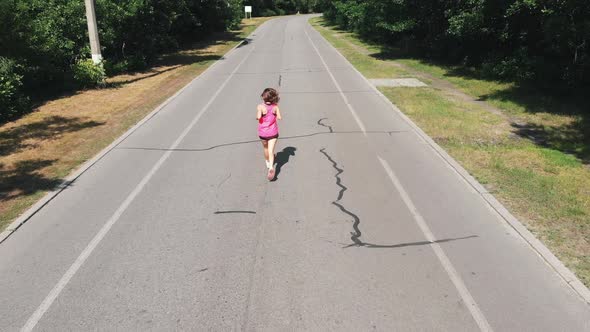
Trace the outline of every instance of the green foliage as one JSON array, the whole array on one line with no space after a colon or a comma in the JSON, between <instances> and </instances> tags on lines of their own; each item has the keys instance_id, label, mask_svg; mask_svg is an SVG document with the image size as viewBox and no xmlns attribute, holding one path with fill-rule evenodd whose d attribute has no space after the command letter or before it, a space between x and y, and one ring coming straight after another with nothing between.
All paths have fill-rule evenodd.
<instances>
[{"instance_id":1,"label":"green foliage","mask_svg":"<svg viewBox=\"0 0 590 332\"><path fill-rule=\"evenodd\" d=\"M4 121L9 120L26 111L29 103L28 99L22 92L22 75L18 74L19 67L15 61L2 57L0 57L0 121Z\"/></svg>"},{"instance_id":2,"label":"green foliage","mask_svg":"<svg viewBox=\"0 0 590 332\"><path fill-rule=\"evenodd\" d=\"M346 29L357 32L365 37L385 42L398 49L417 52L432 58L483 68L484 73L495 77L542 85L557 86L564 90L590 88L590 7L585 0L554 1L550 0L443 0L336 0L332 1L322 0L321 4L326 18Z\"/></svg>"},{"instance_id":3,"label":"green foliage","mask_svg":"<svg viewBox=\"0 0 590 332\"><path fill-rule=\"evenodd\" d=\"M3 84L19 91L19 96L27 95L36 99L81 86L86 87L94 86L104 80L104 74L86 61L77 60L90 58L84 0L0 0L0 57L11 58L18 70L19 76L2 77ZM238 28L243 13L242 0L99 0L95 2L102 56L107 60L105 68L110 73L118 73L123 71L143 69L159 55L208 36L212 32ZM6 95L17 96L12 92L3 92L3 107L9 107L12 113L21 112L23 103L16 96L9 99L20 104L5 106Z\"/></svg>"},{"instance_id":4,"label":"green foliage","mask_svg":"<svg viewBox=\"0 0 590 332\"><path fill-rule=\"evenodd\" d=\"M238 29L242 19L243 11L242 0L228 0L227 3L228 3L226 20L226 26L231 30L236 30Z\"/></svg>"},{"instance_id":5,"label":"green foliage","mask_svg":"<svg viewBox=\"0 0 590 332\"><path fill-rule=\"evenodd\" d=\"M242 4L252 6L253 16L271 16L301 13L320 12L323 7L322 0L244 0ZM241 7L242 13L243 16L243 7Z\"/></svg>"},{"instance_id":6,"label":"green foliage","mask_svg":"<svg viewBox=\"0 0 590 332\"><path fill-rule=\"evenodd\" d=\"M84 88L100 86L104 85L106 76L104 68L102 64L94 64L93 60L89 59L78 60L72 67L73 76L76 82L80 87Z\"/></svg>"},{"instance_id":7,"label":"green foliage","mask_svg":"<svg viewBox=\"0 0 590 332\"><path fill-rule=\"evenodd\" d=\"M268 8L267 9L263 9L260 13L260 16L267 17L274 16L278 15L276 14L278 13L273 10Z\"/></svg>"}]
</instances>

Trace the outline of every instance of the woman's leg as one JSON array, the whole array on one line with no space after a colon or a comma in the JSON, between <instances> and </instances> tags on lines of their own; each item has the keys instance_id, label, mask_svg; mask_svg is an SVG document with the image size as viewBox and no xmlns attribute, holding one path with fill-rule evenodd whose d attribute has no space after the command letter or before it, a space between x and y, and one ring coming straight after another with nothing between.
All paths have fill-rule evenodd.
<instances>
[{"instance_id":1,"label":"woman's leg","mask_svg":"<svg viewBox=\"0 0 590 332\"><path fill-rule=\"evenodd\" d=\"M275 155L274 153L277 141L277 139L275 138L268 141L268 148L267 152L268 154L268 159L270 162L272 168L274 168L274 159Z\"/></svg>"},{"instance_id":2,"label":"woman's leg","mask_svg":"<svg viewBox=\"0 0 590 332\"><path fill-rule=\"evenodd\" d=\"M264 150L264 160L268 160L268 141L262 140L262 147Z\"/></svg>"}]
</instances>

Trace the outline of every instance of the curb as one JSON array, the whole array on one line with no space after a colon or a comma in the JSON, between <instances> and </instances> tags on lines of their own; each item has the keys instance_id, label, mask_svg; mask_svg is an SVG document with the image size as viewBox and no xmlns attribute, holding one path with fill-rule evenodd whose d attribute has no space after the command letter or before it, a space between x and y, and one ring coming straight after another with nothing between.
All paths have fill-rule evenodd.
<instances>
[{"instance_id":1,"label":"curb","mask_svg":"<svg viewBox=\"0 0 590 332\"><path fill-rule=\"evenodd\" d=\"M577 277L573 272L569 269L541 242L488 191L455 160L408 117L380 91L330 43L308 22L313 31L319 34L326 43L328 45L335 50L337 54L347 62L359 76L363 78L368 85L407 123L422 140L426 143L454 170L457 175L477 192L481 197L498 215L502 219L512 227L521 237L565 282L586 304L590 304L590 291Z\"/></svg>"},{"instance_id":2,"label":"curb","mask_svg":"<svg viewBox=\"0 0 590 332\"><path fill-rule=\"evenodd\" d=\"M163 102L109 145L103 149L91 159L87 161L69 175L54 189L50 191L22 214L15 220L7 226L5 230L0 233L0 244L1 244L40 210L78 179L82 175L115 148L144 124L157 115L160 111L189 87L195 81L202 77L222 60L226 58L246 40L256 33L257 30L271 20L267 20L259 26L240 42L228 51L218 60L205 69L203 72L189 82L183 87Z\"/></svg>"}]
</instances>

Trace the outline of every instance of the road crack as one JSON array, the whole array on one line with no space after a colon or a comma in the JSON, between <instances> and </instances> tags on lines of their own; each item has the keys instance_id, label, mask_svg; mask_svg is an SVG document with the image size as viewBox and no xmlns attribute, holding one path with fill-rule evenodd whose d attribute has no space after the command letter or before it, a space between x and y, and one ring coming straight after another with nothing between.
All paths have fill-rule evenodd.
<instances>
[{"instance_id":1,"label":"road crack","mask_svg":"<svg viewBox=\"0 0 590 332\"><path fill-rule=\"evenodd\" d=\"M329 118L322 118L318 120L317 124L324 127L328 128L330 133L334 133L334 131L332 127L332 126L324 124L325 123L322 123L323 120L327 120Z\"/></svg>"},{"instance_id":2,"label":"road crack","mask_svg":"<svg viewBox=\"0 0 590 332\"><path fill-rule=\"evenodd\" d=\"M331 203L340 209L340 211L349 216L353 218L353 231L349 233L351 234L351 239L353 243L349 246L366 246L360 239L362 233L359 228L360 222L360 218L355 214L346 208L341 202L344 194L348 189L344 184L343 186L342 180L340 176L344 171L338 164L325 150L325 147L319 150L328 160L336 171L335 177L336 179L336 183L340 188L336 200ZM332 133L332 128L321 123L322 118L317 123L323 126L329 127Z\"/></svg>"},{"instance_id":3,"label":"road crack","mask_svg":"<svg viewBox=\"0 0 590 332\"><path fill-rule=\"evenodd\" d=\"M230 172L226 178L225 178L218 184L217 188L219 189L221 185L223 185L226 181L230 179L232 175L231 172Z\"/></svg>"}]
</instances>

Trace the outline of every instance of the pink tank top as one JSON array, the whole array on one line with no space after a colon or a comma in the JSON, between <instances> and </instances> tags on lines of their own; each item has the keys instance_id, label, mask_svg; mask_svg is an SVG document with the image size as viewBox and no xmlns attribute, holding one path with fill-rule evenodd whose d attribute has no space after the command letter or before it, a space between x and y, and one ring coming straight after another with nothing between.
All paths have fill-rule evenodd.
<instances>
[{"instance_id":1,"label":"pink tank top","mask_svg":"<svg viewBox=\"0 0 590 332\"><path fill-rule=\"evenodd\" d=\"M258 129L258 133L260 137L270 137L278 135L278 127L276 119L277 119L276 115L273 111L277 104L262 104L266 109L266 114L263 114L259 122Z\"/></svg>"}]
</instances>

